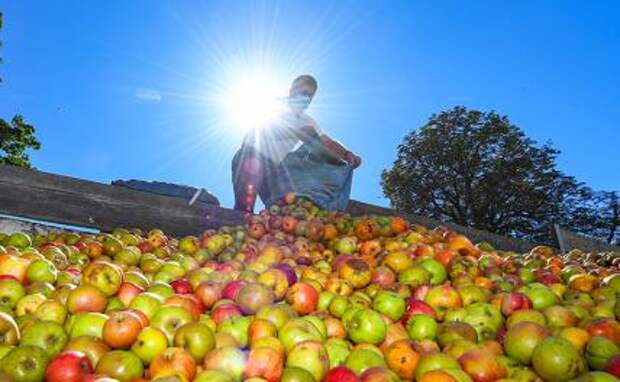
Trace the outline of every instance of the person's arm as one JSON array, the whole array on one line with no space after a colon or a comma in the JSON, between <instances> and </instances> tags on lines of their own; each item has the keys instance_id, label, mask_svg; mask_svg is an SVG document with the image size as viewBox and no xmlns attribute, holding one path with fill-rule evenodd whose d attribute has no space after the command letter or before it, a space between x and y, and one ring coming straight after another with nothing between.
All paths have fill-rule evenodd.
<instances>
[{"instance_id":1,"label":"person's arm","mask_svg":"<svg viewBox=\"0 0 620 382\"><path fill-rule=\"evenodd\" d=\"M309 142L313 138L318 138L324 148L330 152L335 157L344 161L355 168L359 167L361 164L361 158L349 150L340 143L322 132L314 123L311 123L302 127L297 133L298 138L305 143Z\"/></svg>"},{"instance_id":2,"label":"person's arm","mask_svg":"<svg viewBox=\"0 0 620 382\"><path fill-rule=\"evenodd\" d=\"M333 139L325 134L320 134L319 137L324 147L337 157L343 160L355 168L359 167L361 164L361 158L349 150L345 147L339 142Z\"/></svg>"}]
</instances>

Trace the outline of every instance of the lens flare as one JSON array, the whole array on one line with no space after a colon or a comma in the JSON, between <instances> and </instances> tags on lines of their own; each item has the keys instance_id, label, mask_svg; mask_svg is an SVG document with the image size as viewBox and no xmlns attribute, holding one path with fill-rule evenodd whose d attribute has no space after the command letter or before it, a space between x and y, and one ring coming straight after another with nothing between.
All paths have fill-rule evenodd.
<instances>
[{"instance_id":1,"label":"lens flare","mask_svg":"<svg viewBox=\"0 0 620 382\"><path fill-rule=\"evenodd\" d=\"M246 131L250 129L263 128L276 120L278 116L282 111L284 106L284 97L287 89L286 84L275 75L266 71L245 72L231 73L230 80L226 85L222 95L221 104L227 125L236 130Z\"/></svg>"}]
</instances>

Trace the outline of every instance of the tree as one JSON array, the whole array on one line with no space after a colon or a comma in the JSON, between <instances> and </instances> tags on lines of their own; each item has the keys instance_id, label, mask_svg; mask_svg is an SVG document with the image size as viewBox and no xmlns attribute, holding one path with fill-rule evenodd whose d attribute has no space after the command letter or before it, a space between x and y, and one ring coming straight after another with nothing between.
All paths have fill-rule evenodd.
<instances>
[{"instance_id":1,"label":"tree","mask_svg":"<svg viewBox=\"0 0 620 382\"><path fill-rule=\"evenodd\" d=\"M384 193L394 207L405 212L427 216L496 233L538 241L551 242L551 228L553 223L565 224L576 208L581 207L588 196L587 189L573 178L562 173L556 166L556 157L560 152L550 144L538 145L505 117L493 112L483 112L459 106L432 116L424 126L409 133L398 147L396 159L392 167L382 172L382 184Z\"/></svg>"},{"instance_id":2,"label":"tree","mask_svg":"<svg viewBox=\"0 0 620 382\"><path fill-rule=\"evenodd\" d=\"M0 163L13 165L27 168L31 167L29 156L25 150L29 148L36 150L40 148L40 143L36 138L34 134L35 130L33 126L24 122L22 115L15 115L10 123L0 118Z\"/></svg>"},{"instance_id":3,"label":"tree","mask_svg":"<svg viewBox=\"0 0 620 382\"><path fill-rule=\"evenodd\" d=\"M592 237L598 238L610 244L620 244L620 201L617 192L600 191L596 192L588 189L588 195L575 210L573 214L567 221L566 226L575 232Z\"/></svg>"},{"instance_id":4,"label":"tree","mask_svg":"<svg viewBox=\"0 0 620 382\"><path fill-rule=\"evenodd\" d=\"M38 150L40 147L40 143L35 136L35 128L24 121L22 115L15 115L9 123L0 117L0 163L8 164L27 168L31 167L29 156L26 151L28 148ZM2 29L3 19L0 11L0 30ZM0 76L0 82L2 81Z\"/></svg>"}]
</instances>

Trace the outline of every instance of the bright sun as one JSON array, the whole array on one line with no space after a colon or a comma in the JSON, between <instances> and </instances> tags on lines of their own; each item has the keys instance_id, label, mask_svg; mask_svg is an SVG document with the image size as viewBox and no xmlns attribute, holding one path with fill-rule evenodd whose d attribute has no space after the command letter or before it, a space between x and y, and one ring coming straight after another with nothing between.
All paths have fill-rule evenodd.
<instances>
[{"instance_id":1,"label":"bright sun","mask_svg":"<svg viewBox=\"0 0 620 382\"><path fill-rule=\"evenodd\" d=\"M251 71L247 72L234 73L226 85L221 99L227 125L238 131L245 131L255 128L261 128L275 120L282 110L284 97L286 90L286 84L271 73L263 71Z\"/></svg>"}]
</instances>

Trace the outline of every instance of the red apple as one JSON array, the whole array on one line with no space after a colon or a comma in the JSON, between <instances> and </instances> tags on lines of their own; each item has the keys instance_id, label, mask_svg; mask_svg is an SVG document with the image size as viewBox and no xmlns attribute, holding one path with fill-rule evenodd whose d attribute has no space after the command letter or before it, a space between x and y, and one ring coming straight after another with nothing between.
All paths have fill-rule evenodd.
<instances>
[{"instance_id":1,"label":"red apple","mask_svg":"<svg viewBox=\"0 0 620 382\"><path fill-rule=\"evenodd\" d=\"M372 283L379 285L383 289L391 289L395 285L396 281L396 276L394 272L389 268L385 266L380 266L375 269L373 274Z\"/></svg>"},{"instance_id":2,"label":"red apple","mask_svg":"<svg viewBox=\"0 0 620 382\"><path fill-rule=\"evenodd\" d=\"M195 296L200 300L206 309L211 309L216 302L222 298L222 293L224 286L220 283L202 283L197 286L195 293Z\"/></svg>"},{"instance_id":3,"label":"red apple","mask_svg":"<svg viewBox=\"0 0 620 382\"><path fill-rule=\"evenodd\" d=\"M70 313L89 312L104 312L108 302L105 294L95 287L91 285L82 285L70 291L67 300L67 307Z\"/></svg>"},{"instance_id":4,"label":"red apple","mask_svg":"<svg viewBox=\"0 0 620 382\"><path fill-rule=\"evenodd\" d=\"M113 349L129 349L138 336L143 327L142 319L135 313L131 311L117 311L112 313L111 313L104 325L102 334L104 342Z\"/></svg>"},{"instance_id":5,"label":"red apple","mask_svg":"<svg viewBox=\"0 0 620 382\"><path fill-rule=\"evenodd\" d=\"M240 279L240 280L233 281L227 284L224 288L222 292L222 296L224 299L235 300L241 288L242 287L248 283L248 282L249 281Z\"/></svg>"},{"instance_id":6,"label":"red apple","mask_svg":"<svg viewBox=\"0 0 620 382\"><path fill-rule=\"evenodd\" d=\"M608 318L600 318L593 321L586 325L585 330L592 336L602 336L612 341L617 345L620 345L620 323L614 319Z\"/></svg>"},{"instance_id":7,"label":"red apple","mask_svg":"<svg viewBox=\"0 0 620 382\"><path fill-rule=\"evenodd\" d=\"M255 377L266 379L269 382L275 382L279 381L282 375L284 366L284 358L282 354L273 349L265 347L260 347L251 350L248 355L247 361L243 375L244 379Z\"/></svg>"},{"instance_id":8,"label":"red apple","mask_svg":"<svg viewBox=\"0 0 620 382\"><path fill-rule=\"evenodd\" d=\"M617 378L620 378L620 355L616 355L610 359L606 368L606 372L613 375Z\"/></svg>"},{"instance_id":9,"label":"red apple","mask_svg":"<svg viewBox=\"0 0 620 382\"><path fill-rule=\"evenodd\" d=\"M434 309L424 301L417 299L412 295L408 300L406 310L401 320L402 324L406 324L410 317L416 314L425 314L435 319L437 318Z\"/></svg>"},{"instance_id":10,"label":"red apple","mask_svg":"<svg viewBox=\"0 0 620 382\"><path fill-rule=\"evenodd\" d=\"M110 349L102 340L97 337L85 336L79 336L71 339L63 349L65 351L73 351L85 354L89 358L91 365L96 366L100 358L106 353L110 351Z\"/></svg>"},{"instance_id":11,"label":"red apple","mask_svg":"<svg viewBox=\"0 0 620 382\"><path fill-rule=\"evenodd\" d=\"M196 373L196 364L191 354L182 348L177 348L173 347L167 349L162 353L156 356L152 361L149 368L151 378L155 379L161 377L180 375L186 380L192 381Z\"/></svg>"},{"instance_id":12,"label":"red apple","mask_svg":"<svg viewBox=\"0 0 620 382\"><path fill-rule=\"evenodd\" d=\"M83 353L75 351L66 351L59 354L48 364L46 374L46 382L81 382L85 376L93 372L93 367L88 357Z\"/></svg>"},{"instance_id":13,"label":"red apple","mask_svg":"<svg viewBox=\"0 0 620 382\"><path fill-rule=\"evenodd\" d=\"M173 287L173 288L177 294L189 294L193 293L193 289L192 286L187 279L182 278L174 281L169 284Z\"/></svg>"},{"instance_id":14,"label":"red apple","mask_svg":"<svg viewBox=\"0 0 620 382\"><path fill-rule=\"evenodd\" d=\"M271 290L265 286L259 283L252 282L245 285L240 289L235 300L245 315L254 315L261 307L269 305L274 301L274 296Z\"/></svg>"},{"instance_id":15,"label":"red apple","mask_svg":"<svg viewBox=\"0 0 620 382\"><path fill-rule=\"evenodd\" d=\"M505 295L502 299L501 306L501 310L504 315L507 316L511 315L515 311L532 308L532 303L530 299L524 294L515 292L512 292Z\"/></svg>"},{"instance_id":16,"label":"red apple","mask_svg":"<svg viewBox=\"0 0 620 382\"><path fill-rule=\"evenodd\" d=\"M472 350L465 353L459 358L459 362L466 373L476 382L492 382L507 377L507 371L499 362L494 355L483 350Z\"/></svg>"},{"instance_id":17,"label":"red apple","mask_svg":"<svg viewBox=\"0 0 620 382\"><path fill-rule=\"evenodd\" d=\"M184 308L191 313L195 320L199 320L200 316L204 311L204 306L201 302L196 296L187 294L183 295L176 294L169 297L164 301L163 306L178 306Z\"/></svg>"},{"instance_id":18,"label":"red apple","mask_svg":"<svg viewBox=\"0 0 620 382\"><path fill-rule=\"evenodd\" d=\"M308 314L314 311L317 307L319 294L313 287L306 283L297 282L286 292L286 300L298 314Z\"/></svg>"},{"instance_id":19,"label":"red apple","mask_svg":"<svg viewBox=\"0 0 620 382\"><path fill-rule=\"evenodd\" d=\"M238 305L231 302L229 303L219 304L212 309L211 315L213 320L217 324L231 318L235 317L242 316L242 312Z\"/></svg>"},{"instance_id":20,"label":"red apple","mask_svg":"<svg viewBox=\"0 0 620 382\"><path fill-rule=\"evenodd\" d=\"M129 282L123 282L120 287L117 293L116 297L127 307L135 297L144 291L142 288L133 283Z\"/></svg>"},{"instance_id":21,"label":"red apple","mask_svg":"<svg viewBox=\"0 0 620 382\"><path fill-rule=\"evenodd\" d=\"M359 382L359 380L354 372L348 368L344 366L340 366L332 369L327 373L324 382Z\"/></svg>"}]
</instances>

